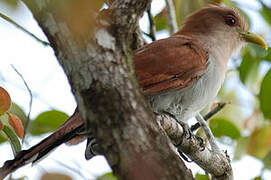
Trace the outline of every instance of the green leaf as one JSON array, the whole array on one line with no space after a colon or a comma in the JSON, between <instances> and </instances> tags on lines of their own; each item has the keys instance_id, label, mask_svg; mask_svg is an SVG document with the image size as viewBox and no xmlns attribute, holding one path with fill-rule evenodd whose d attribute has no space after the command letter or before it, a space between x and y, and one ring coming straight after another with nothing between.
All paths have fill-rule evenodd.
<instances>
[{"instance_id":1,"label":"green leaf","mask_svg":"<svg viewBox=\"0 0 271 180\"><path fill-rule=\"evenodd\" d=\"M249 137L246 149L248 154L257 158L261 159L265 157L269 151L271 147L271 140L270 142L271 136L271 125L265 125L265 126L260 128L256 128Z\"/></svg>"},{"instance_id":2,"label":"green leaf","mask_svg":"<svg viewBox=\"0 0 271 180\"><path fill-rule=\"evenodd\" d=\"M271 150L269 150L269 151L265 157L263 158L264 168L269 168L267 169L271 170Z\"/></svg>"},{"instance_id":3,"label":"green leaf","mask_svg":"<svg viewBox=\"0 0 271 180\"><path fill-rule=\"evenodd\" d=\"M262 16L266 22L270 25L271 25L271 9L264 4L262 2L262 9L259 11Z\"/></svg>"},{"instance_id":4,"label":"green leaf","mask_svg":"<svg viewBox=\"0 0 271 180\"><path fill-rule=\"evenodd\" d=\"M179 27L183 21L188 15L205 6L206 4L207 6L207 1L203 0L192 0L188 1L178 0L174 0L176 12L176 16L178 25Z\"/></svg>"},{"instance_id":5,"label":"green leaf","mask_svg":"<svg viewBox=\"0 0 271 180\"><path fill-rule=\"evenodd\" d=\"M266 118L270 119L271 121L271 70L269 70L265 76L263 80L261 85L259 97L260 101L260 106L261 110Z\"/></svg>"},{"instance_id":6,"label":"green leaf","mask_svg":"<svg viewBox=\"0 0 271 180\"><path fill-rule=\"evenodd\" d=\"M267 61L271 62L271 48L269 47L267 51L267 54L263 59Z\"/></svg>"},{"instance_id":7,"label":"green leaf","mask_svg":"<svg viewBox=\"0 0 271 180\"><path fill-rule=\"evenodd\" d=\"M18 0L3 0L4 2L5 3L9 5L9 6L13 8L17 8L18 6Z\"/></svg>"},{"instance_id":8,"label":"green leaf","mask_svg":"<svg viewBox=\"0 0 271 180\"><path fill-rule=\"evenodd\" d=\"M256 176L258 177L253 178L253 180L262 180L262 177L260 176Z\"/></svg>"},{"instance_id":9,"label":"green leaf","mask_svg":"<svg viewBox=\"0 0 271 180\"><path fill-rule=\"evenodd\" d=\"M195 176L195 180L209 180L208 176L206 175L201 174L197 173Z\"/></svg>"},{"instance_id":10,"label":"green leaf","mask_svg":"<svg viewBox=\"0 0 271 180\"><path fill-rule=\"evenodd\" d=\"M8 126L4 125L3 131L6 136L8 139L11 145L14 156L20 151L21 151L21 145L19 140L15 132Z\"/></svg>"},{"instance_id":11,"label":"green leaf","mask_svg":"<svg viewBox=\"0 0 271 180\"><path fill-rule=\"evenodd\" d=\"M246 49L244 51L241 64L238 70L239 70L240 79L243 84L250 88L254 88L253 87L259 78L259 72L260 58L262 58L266 56L266 52L261 48L255 45L248 45Z\"/></svg>"},{"instance_id":12,"label":"green leaf","mask_svg":"<svg viewBox=\"0 0 271 180\"><path fill-rule=\"evenodd\" d=\"M240 136L240 131L236 125L230 121L225 119L219 118L215 118L210 120L210 127L215 137L218 137L227 136L233 139L238 139Z\"/></svg>"},{"instance_id":13,"label":"green leaf","mask_svg":"<svg viewBox=\"0 0 271 180\"><path fill-rule=\"evenodd\" d=\"M155 27L156 25L156 30L159 31L167 29L168 25L167 27L166 14L166 9L164 8L163 10L154 17Z\"/></svg>"},{"instance_id":14,"label":"green leaf","mask_svg":"<svg viewBox=\"0 0 271 180\"><path fill-rule=\"evenodd\" d=\"M8 140L1 134L4 132L0 131L0 144L6 142Z\"/></svg>"},{"instance_id":15,"label":"green leaf","mask_svg":"<svg viewBox=\"0 0 271 180\"><path fill-rule=\"evenodd\" d=\"M31 124L30 127L30 133L34 135L38 135L46 133L55 131L58 127L64 123L64 122L69 116L63 112L55 110L51 110L51 111L44 112L39 115L38 116Z\"/></svg>"},{"instance_id":16,"label":"green leaf","mask_svg":"<svg viewBox=\"0 0 271 180\"><path fill-rule=\"evenodd\" d=\"M14 114L19 117L19 118L22 120L24 127L27 120L27 116L24 111L21 107L14 103L12 103L10 109L9 108L8 112Z\"/></svg>"},{"instance_id":17,"label":"green leaf","mask_svg":"<svg viewBox=\"0 0 271 180\"><path fill-rule=\"evenodd\" d=\"M246 153L246 148L248 141L248 137L242 137L238 139L237 144L234 151L234 160L240 160L242 156Z\"/></svg>"},{"instance_id":18,"label":"green leaf","mask_svg":"<svg viewBox=\"0 0 271 180\"><path fill-rule=\"evenodd\" d=\"M112 172L108 173L107 173L101 176L97 177L97 179L95 180L118 180L117 177L114 176Z\"/></svg>"}]
</instances>

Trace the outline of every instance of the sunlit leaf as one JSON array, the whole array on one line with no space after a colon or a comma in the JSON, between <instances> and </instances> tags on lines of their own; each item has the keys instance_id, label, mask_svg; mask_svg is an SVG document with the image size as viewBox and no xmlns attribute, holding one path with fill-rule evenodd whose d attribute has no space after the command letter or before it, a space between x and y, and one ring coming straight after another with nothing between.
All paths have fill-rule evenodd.
<instances>
[{"instance_id":1,"label":"sunlit leaf","mask_svg":"<svg viewBox=\"0 0 271 180\"><path fill-rule=\"evenodd\" d=\"M271 48L269 47L267 51L267 54L263 59L268 61L271 62Z\"/></svg>"},{"instance_id":2,"label":"sunlit leaf","mask_svg":"<svg viewBox=\"0 0 271 180\"><path fill-rule=\"evenodd\" d=\"M38 116L31 124L30 129L30 133L34 135L39 135L45 133L51 132L56 130L69 116L63 112L55 110L51 110L51 111L44 112L39 115Z\"/></svg>"},{"instance_id":3,"label":"sunlit leaf","mask_svg":"<svg viewBox=\"0 0 271 180\"><path fill-rule=\"evenodd\" d=\"M18 7L18 0L2 0L2 1L11 7L16 8Z\"/></svg>"},{"instance_id":4,"label":"sunlit leaf","mask_svg":"<svg viewBox=\"0 0 271 180\"><path fill-rule=\"evenodd\" d=\"M21 145L19 140L17 136L13 130L8 126L4 125L3 131L8 139L11 145L14 156L21 150Z\"/></svg>"},{"instance_id":5,"label":"sunlit leaf","mask_svg":"<svg viewBox=\"0 0 271 180\"><path fill-rule=\"evenodd\" d=\"M269 151L265 157L263 158L264 168L267 168L271 170L271 150L269 150Z\"/></svg>"},{"instance_id":6,"label":"sunlit leaf","mask_svg":"<svg viewBox=\"0 0 271 180\"><path fill-rule=\"evenodd\" d=\"M176 11L176 16L179 27L183 21L187 15L188 15L197 10L203 7L207 4L208 1L204 0L192 0L188 1L178 0L174 0L175 7Z\"/></svg>"},{"instance_id":7,"label":"sunlit leaf","mask_svg":"<svg viewBox=\"0 0 271 180\"><path fill-rule=\"evenodd\" d=\"M24 135L24 128L22 124L22 122L16 115L9 113L8 114L8 121L11 126L15 132L18 137L22 139Z\"/></svg>"},{"instance_id":8,"label":"sunlit leaf","mask_svg":"<svg viewBox=\"0 0 271 180\"><path fill-rule=\"evenodd\" d=\"M269 118L271 121L271 70L269 70L265 76L263 80L261 85L259 97L260 101L260 107L265 117Z\"/></svg>"},{"instance_id":9,"label":"sunlit leaf","mask_svg":"<svg viewBox=\"0 0 271 180\"><path fill-rule=\"evenodd\" d=\"M3 128L3 125L1 121L0 122L0 132Z\"/></svg>"},{"instance_id":10,"label":"sunlit leaf","mask_svg":"<svg viewBox=\"0 0 271 180\"><path fill-rule=\"evenodd\" d=\"M71 180L73 179L69 176L65 174L57 173L44 173L41 178L41 180Z\"/></svg>"},{"instance_id":11,"label":"sunlit leaf","mask_svg":"<svg viewBox=\"0 0 271 180\"><path fill-rule=\"evenodd\" d=\"M97 178L96 180L117 180L117 177L114 176L112 172L108 173L107 173Z\"/></svg>"},{"instance_id":12,"label":"sunlit leaf","mask_svg":"<svg viewBox=\"0 0 271 180\"><path fill-rule=\"evenodd\" d=\"M242 156L246 153L246 148L248 141L248 137L242 137L237 140L237 144L235 148L234 155L234 160L240 160Z\"/></svg>"},{"instance_id":13,"label":"sunlit leaf","mask_svg":"<svg viewBox=\"0 0 271 180\"><path fill-rule=\"evenodd\" d=\"M206 175L201 174L197 173L195 176L195 180L209 180L208 176Z\"/></svg>"},{"instance_id":14,"label":"sunlit leaf","mask_svg":"<svg viewBox=\"0 0 271 180\"><path fill-rule=\"evenodd\" d=\"M245 53L243 57L243 59L239 68L240 77L240 81L241 80L243 84L247 84L247 80L251 77L256 77L253 74L258 71L259 66L259 62L252 57L250 53Z\"/></svg>"},{"instance_id":15,"label":"sunlit leaf","mask_svg":"<svg viewBox=\"0 0 271 180\"><path fill-rule=\"evenodd\" d=\"M244 85L245 85L250 88L254 88L253 87L259 78L259 72L260 58L262 58L266 56L266 51L261 48L255 45L250 45L248 46L247 46L243 53L242 60L241 64L238 70L239 70L240 79Z\"/></svg>"},{"instance_id":16,"label":"sunlit leaf","mask_svg":"<svg viewBox=\"0 0 271 180\"><path fill-rule=\"evenodd\" d=\"M215 137L218 137L227 136L233 139L238 139L240 136L240 131L236 125L230 121L225 119L224 119L215 118L210 120L210 127Z\"/></svg>"},{"instance_id":17,"label":"sunlit leaf","mask_svg":"<svg viewBox=\"0 0 271 180\"><path fill-rule=\"evenodd\" d=\"M213 118L224 119L231 121L233 123L240 129L242 128L244 117L242 106L240 106L241 102L240 96L238 92L237 91L233 89L229 90L223 86L220 90L218 95L219 101L224 102L231 102L226 106L213 117ZM225 82L225 85L227 85L228 81L231 81L230 77L229 79L227 78Z\"/></svg>"},{"instance_id":18,"label":"sunlit leaf","mask_svg":"<svg viewBox=\"0 0 271 180\"><path fill-rule=\"evenodd\" d=\"M1 134L4 132L0 132L0 144L7 141L7 139Z\"/></svg>"},{"instance_id":19,"label":"sunlit leaf","mask_svg":"<svg viewBox=\"0 0 271 180\"><path fill-rule=\"evenodd\" d=\"M265 157L269 151L271 147L271 125L265 125L264 127L258 128L253 131L248 140L247 148L247 152L248 154L258 158L261 159Z\"/></svg>"},{"instance_id":20,"label":"sunlit leaf","mask_svg":"<svg viewBox=\"0 0 271 180\"><path fill-rule=\"evenodd\" d=\"M154 18L156 29L158 31L167 29L167 24L166 15L167 17L166 13L166 9L164 8L161 12L157 14Z\"/></svg>"},{"instance_id":21,"label":"sunlit leaf","mask_svg":"<svg viewBox=\"0 0 271 180\"><path fill-rule=\"evenodd\" d=\"M11 99L9 94L4 88L0 87L0 115L1 115L5 114L10 107L11 105Z\"/></svg>"},{"instance_id":22,"label":"sunlit leaf","mask_svg":"<svg viewBox=\"0 0 271 180\"><path fill-rule=\"evenodd\" d=\"M27 116L22 108L15 103L12 103L10 109L9 108L8 112L14 114L20 118L22 121L24 126L25 124L25 123L27 120Z\"/></svg>"},{"instance_id":23,"label":"sunlit leaf","mask_svg":"<svg viewBox=\"0 0 271 180\"><path fill-rule=\"evenodd\" d=\"M262 16L269 25L271 25L271 8L267 7L266 5L262 4L262 9L259 11Z\"/></svg>"}]
</instances>

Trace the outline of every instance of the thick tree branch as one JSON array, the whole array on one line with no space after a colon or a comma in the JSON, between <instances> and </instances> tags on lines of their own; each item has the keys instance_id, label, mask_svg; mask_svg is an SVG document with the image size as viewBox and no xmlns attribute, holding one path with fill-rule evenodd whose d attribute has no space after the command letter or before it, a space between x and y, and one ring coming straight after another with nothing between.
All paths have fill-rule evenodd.
<instances>
[{"instance_id":1,"label":"thick tree branch","mask_svg":"<svg viewBox=\"0 0 271 180\"><path fill-rule=\"evenodd\" d=\"M138 90L138 86L133 72L131 51L139 46L138 39L135 35L138 27L138 20L149 5L150 1L140 0L136 0L114 1L108 10L104 10L97 16L89 13L88 7L80 7L81 1L48 1L33 0L26 3L41 27L47 36L56 54L58 60L68 77L78 104L81 114L87 125L87 129L92 131L101 147L101 151L106 157L115 174L121 179L192 179L192 174L172 149L168 138L153 117L148 105L144 98ZM69 2L74 4L70 5Z\"/></svg>"}]
</instances>

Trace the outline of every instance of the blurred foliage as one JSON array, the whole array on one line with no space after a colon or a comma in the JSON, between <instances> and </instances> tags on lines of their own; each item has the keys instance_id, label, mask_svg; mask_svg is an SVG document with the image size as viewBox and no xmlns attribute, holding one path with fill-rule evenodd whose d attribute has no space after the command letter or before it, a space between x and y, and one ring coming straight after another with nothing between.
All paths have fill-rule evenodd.
<instances>
[{"instance_id":1,"label":"blurred foliage","mask_svg":"<svg viewBox=\"0 0 271 180\"><path fill-rule=\"evenodd\" d=\"M155 27L156 25L156 30L159 31L167 29L168 28L167 24L168 26L166 18L166 9L164 8L163 10L154 17Z\"/></svg>"},{"instance_id":2,"label":"blurred foliage","mask_svg":"<svg viewBox=\"0 0 271 180\"><path fill-rule=\"evenodd\" d=\"M265 157L269 151L271 147L271 125L265 125L265 126L258 128L255 129L249 137L246 149L248 154L258 158L261 159Z\"/></svg>"},{"instance_id":3,"label":"blurred foliage","mask_svg":"<svg viewBox=\"0 0 271 180\"><path fill-rule=\"evenodd\" d=\"M113 173L109 172L111 173L107 173L101 176L97 177L97 179L95 180L118 180L117 177L114 176Z\"/></svg>"},{"instance_id":4,"label":"blurred foliage","mask_svg":"<svg viewBox=\"0 0 271 180\"><path fill-rule=\"evenodd\" d=\"M17 8L18 6L19 0L2 0L3 2L13 8Z\"/></svg>"},{"instance_id":5,"label":"blurred foliage","mask_svg":"<svg viewBox=\"0 0 271 180\"><path fill-rule=\"evenodd\" d=\"M260 100L260 106L263 113L265 117L271 120L271 70L269 70L267 74L265 76L262 82L260 92L259 98Z\"/></svg>"},{"instance_id":6,"label":"blurred foliage","mask_svg":"<svg viewBox=\"0 0 271 180\"><path fill-rule=\"evenodd\" d=\"M227 136L233 139L238 139L240 136L240 131L236 125L232 122L226 119L212 118L210 121L210 127L213 132L215 137L218 137Z\"/></svg>"},{"instance_id":7,"label":"blurred foliage","mask_svg":"<svg viewBox=\"0 0 271 180\"><path fill-rule=\"evenodd\" d=\"M195 180L209 180L208 176L206 175L201 174L197 173L195 176Z\"/></svg>"},{"instance_id":8,"label":"blurred foliage","mask_svg":"<svg viewBox=\"0 0 271 180\"><path fill-rule=\"evenodd\" d=\"M69 176L65 174L57 173L44 173L40 179L41 180L71 180L73 179Z\"/></svg>"},{"instance_id":9,"label":"blurred foliage","mask_svg":"<svg viewBox=\"0 0 271 180\"><path fill-rule=\"evenodd\" d=\"M69 116L63 112L62 112L55 110L50 110L52 111L47 111L42 113L35 118L31 123L30 128L30 133L33 135L40 135L46 133L55 131L61 125L67 120Z\"/></svg>"},{"instance_id":10,"label":"blurred foliage","mask_svg":"<svg viewBox=\"0 0 271 180\"><path fill-rule=\"evenodd\" d=\"M260 4L262 4L262 8L259 12L268 24L271 25L271 8L270 8L263 3Z\"/></svg>"}]
</instances>

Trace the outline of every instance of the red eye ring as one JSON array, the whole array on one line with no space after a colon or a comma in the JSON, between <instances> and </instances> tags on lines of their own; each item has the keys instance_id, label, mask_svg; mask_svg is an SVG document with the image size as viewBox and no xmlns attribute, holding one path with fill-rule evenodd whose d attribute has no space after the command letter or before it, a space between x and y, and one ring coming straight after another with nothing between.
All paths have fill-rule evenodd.
<instances>
[{"instance_id":1,"label":"red eye ring","mask_svg":"<svg viewBox=\"0 0 271 180\"><path fill-rule=\"evenodd\" d=\"M236 17L232 15L227 15L223 18L225 19L225 23L230 26L234 26L238 25L238 21Z\"/></svg>"}]
</instances>

